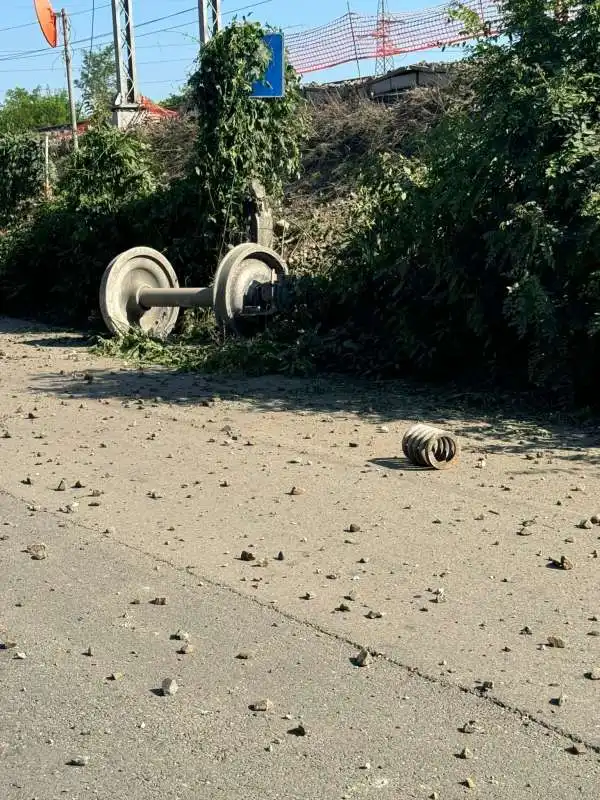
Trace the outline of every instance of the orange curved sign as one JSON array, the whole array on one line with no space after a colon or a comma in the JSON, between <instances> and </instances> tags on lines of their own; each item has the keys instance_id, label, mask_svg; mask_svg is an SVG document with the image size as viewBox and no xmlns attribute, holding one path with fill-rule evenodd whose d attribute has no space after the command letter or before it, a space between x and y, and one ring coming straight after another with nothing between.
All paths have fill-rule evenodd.
<instances>
[{"instance_id":1,"label":"orange curved sign","mask_svg":"<svg viewBox=\"0 0 600 800\"><path fill-rule=\"evenodd\" d=\"M49 45L54 48L58 46L58 36L57 15L53 10L49 0L34 0L35 10L40 27L45 38Z\"/></svg>"}]
</instances>

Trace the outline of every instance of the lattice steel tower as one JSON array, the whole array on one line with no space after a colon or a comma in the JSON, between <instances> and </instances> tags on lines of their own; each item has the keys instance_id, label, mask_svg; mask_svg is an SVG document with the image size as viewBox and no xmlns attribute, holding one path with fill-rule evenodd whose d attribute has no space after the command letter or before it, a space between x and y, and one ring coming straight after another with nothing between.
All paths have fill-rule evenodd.
<instances>
[{"instance_id":1,"label":"lattice steel tower","mask_svg":"<svg viewBox=\"0 0 600 800\"><path fill-rule=\"evenodd\" d=\"M138 88L134 28L132 6L134 0L112 0L113 28L116 63L117 85L117 96L114 101L113 108L113 124L120 128L125 128L139 112L140 106L140 97Z\"/></svg>"},{"instance_id":2,"label":"lattice steel tower","mask_svg":"<svg viewBox=\"0 0 600 800\"><path fill-rule=\"evenodd\" d=\"M391 42L391 22L387 0L379 0L378 4L376 36L377 40L377 54L375 68L375 73L377 76L384 75L394 67L394 61L393 56L389 55L389 49Z\"/></svg>"},{"instance_id":3,"label":"lattice steel tower","mask_svg":"<svg viewBox=\"0 0 600 800\"><path fill-rule=\"evenodd\" d=\"M221 0L198 0L199 12L200 39L201 45L205 45L221 28Z\"/></svg>"}]
</instances>

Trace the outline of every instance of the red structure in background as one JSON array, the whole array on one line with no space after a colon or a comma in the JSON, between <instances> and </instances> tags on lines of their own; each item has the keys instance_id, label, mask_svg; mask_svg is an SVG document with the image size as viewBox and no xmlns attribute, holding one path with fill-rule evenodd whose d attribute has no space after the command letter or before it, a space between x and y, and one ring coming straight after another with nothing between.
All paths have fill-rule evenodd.
<instances>
[{"instance_id":1,"label":"red structure in background","mask_svg":"<svg viewBox=\"0 0 600 800\"><path fill-rule=\"evenodd\" d=\"M154 122L179 117L179 112L161 107L145 96L140 96L140 110L138 115L132 122L132 126L143 124L147 122ZM43 128L38 129L38 133L48 133L53 140L60 139L70 138L71 134L71 128L68 124L63 126ZM78 134L83 134L90 128L91 120L83 120L77 124Z\"/></svg>"},{"instance_id":2,"label":"red structure in background","mask_svg":"<svg viewBox=\"0 0 600 800\"><path fill-rule=\"evenodd\" d=\"M474 37L466 32L464 20L453 18L448 4L415 12L387 14L384 21L375 16L349 13L325 26L286 35L286 43L289 60L299 74L305 74L355 61L380 58L384 55L390 57L402 54L427 50L462 42ZM477 15L489 35L497 32L500 16L498 3L494 0L465 0L461 6Z\"/></svg>"}]
</instances>

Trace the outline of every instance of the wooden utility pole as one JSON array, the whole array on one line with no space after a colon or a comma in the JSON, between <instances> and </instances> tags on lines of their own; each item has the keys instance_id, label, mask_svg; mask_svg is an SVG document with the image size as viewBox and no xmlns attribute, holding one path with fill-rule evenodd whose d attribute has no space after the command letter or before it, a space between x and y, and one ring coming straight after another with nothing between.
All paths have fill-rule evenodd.
<instances>
[{"instance_id":1,"label":"wooden utility pole","mask_svg":"<svg viewBox=\"0 0 600 800\"><path fill-rule=\"evenodd\" d=\"M75 103L72 67L72 57L70 45L70 26L67 11L63 8L61 12L61 16L63 31L66 70L71 119L73 142L74 151L78 151L78 140L77 115Z\"/></svg>"}]
</instances>

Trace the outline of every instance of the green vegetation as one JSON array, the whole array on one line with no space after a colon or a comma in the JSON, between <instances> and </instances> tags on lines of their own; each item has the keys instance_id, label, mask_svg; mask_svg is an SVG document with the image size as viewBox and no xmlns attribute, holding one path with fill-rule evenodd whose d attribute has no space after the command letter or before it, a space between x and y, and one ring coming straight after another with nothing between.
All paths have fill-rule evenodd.
<instances>
[{"instance_id":1,"label":"green vegetation","mask_svg":"<svg viewBox=\"0 0 600 800\"><path fill-rule=\"evenodd\" d=\"M5 308L21 308L40 278L50 290L50 308L64 310L66 292L79 289L71 310L79 320L96 307L97 286L104 266L113 254L142 242L166 252L184 282L207 283L226 244L235 244L246 235L246 193L252 178L262 180L276 202L287 188L282 208L292 227L283 245L295 272L296 302L294 312L251 341L220 340L207 321L188 315L181 337L167 347L134 334L103 345L134 357L194 369L233 369L301 373L321 369L387 376L418 374L437 380L468 380L481 386L533 387L564 402L597 403L595 374L600 366L600 130L600 0L584 0L560 23L549 0L507 0L504 6L506 36L479 40L449 90L416 91L391 110L353 100L312 109L312 136L305 140L306 117L296 78L290 69L286 100L258 104L249 99L250 83L263 67L260 25L238 25L228 28L207 47L189 89L199 117L194 137L187 128L169 180L150 134L142 142L99 128L83 141L82 153L64 174L56 196L0 240L0 296L6 295ZM94 164L95 153L105 147L116 162L105 186ZM47 263L61 264L60 272L49 273ZM302 155L305 175L295 180Z\"/></svg>"},{"instance_id":2,"label":"green vegetation","mask_svg":"<svg viewBox=\"0 0 600 800\"><path fill-rule=\"evenodd\" d=\"M52 200L41 200L29 215L19 219L0 240L0 307L13 313L37 313L81 325L97 314L99 284L106 265L116 254L141 243L167 253L183 284L208 285L226 245L245 239L248 226L246 204L252 179L262 180L275 198L282 193L284 184L297 175L300 163L299 138L305 125L298 79L290 68L287 97L263 104L249 100L253 75L260 75L266 60L262 45L263 29L255 23L228 27L206 47L189 85L202 122L196 127L186 159L179 160L177 176L165 181L164 164L158 163L148 141L153 135L123 134L99 120L81 140L79 154L71 154L62 164ZM169 144L169 162L176 145L172 138ZM49 270L48 264L61 266ZM190 131L185 128L185 142Z\"/></svg>"},{"instance_id":3,"label":"green vegetation","mask_svg":"<svg viewBox=\"0 0 600 800\"><path fill-rule=\"evenodd\" d=\"M82 110L84 114L102 118L110 114L113 102L117 92L117 84L114 46L110 45L95 51L84 51L80 77L75 82L76 87L80 90Z\"/></svg>"},{"instance_id":4,"label":"green vegetation","mask_svg":"<svg viewBox=\"0 0 600 800\"><path fill-rule=\"evenodd\" d=\"M0 134L0 227L4 227L14 221L19 215L27 210L27 206L41 192L43 184L43 156L40 142L33 137L25 134Z\"/></svg>"},{"instance_id":5,"label":"green vegetation","mask_svg":"<svg viewBox=\"0 0 600 800\"><path fill-rule=\"evenodd\" d=\"M69 123L70 115L67 90L59 90L55 91L38 87L30 91L23 88L17 87L6 92L4 101L0 106L0 134L11 133L22 133L35 130L37 128L63 125Z\"/></svg>"}]
</instances>

